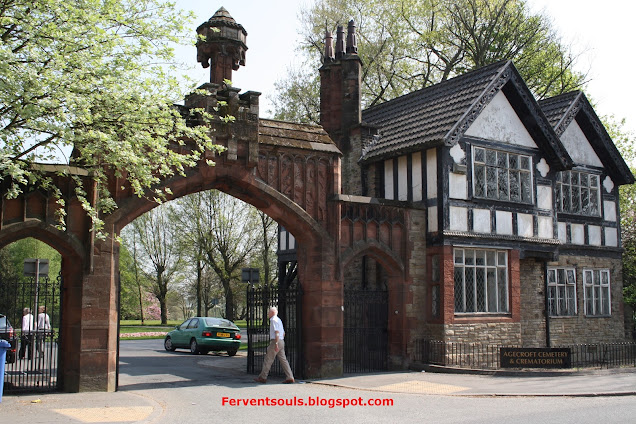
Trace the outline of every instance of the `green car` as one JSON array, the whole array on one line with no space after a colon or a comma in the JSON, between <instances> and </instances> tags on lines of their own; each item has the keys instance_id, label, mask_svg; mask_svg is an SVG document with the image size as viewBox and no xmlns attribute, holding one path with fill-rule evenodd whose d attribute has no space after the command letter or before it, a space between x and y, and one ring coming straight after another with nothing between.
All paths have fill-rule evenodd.
<instances>
[{"instance_id":1,"label":"green car","mask_svg":"<svg viewBox=\"0 0 636 424\"><path fill-rule=\"evenodd\" d=\"M167 334L164 341L164 346L167 351L173 351L177 348L189 348L192 354L205 354L211 351L226 351L229 356L235 356L240 346L240 329L232 322L226 319L210 317L193 317L185 321Z\"/></svg>"}]
</instances>

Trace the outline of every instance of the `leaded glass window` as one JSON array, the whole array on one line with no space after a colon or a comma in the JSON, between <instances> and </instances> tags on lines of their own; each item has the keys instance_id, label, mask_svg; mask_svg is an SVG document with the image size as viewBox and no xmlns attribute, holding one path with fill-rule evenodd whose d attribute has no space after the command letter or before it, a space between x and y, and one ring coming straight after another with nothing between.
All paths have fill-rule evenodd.
<instances>
[{"instance_id":1,"label":"leaded glass window","mask_svg":"<svg viewBox=\"0 0 636 424\"><path fill-rule=\"evenodd\" d=\"M556 193L556 203L557 211L562 212L580 215L591 216L600 216L600 179L598 175L575 171L564 171L557 174Z\"/></svg>"},{"instance_id":2,"label":"leaded glass window","mask_svg":"<svg viewBox=\"0 0 636 424\"><path fill-rule=\"evenodd\" d=\"M551 316L573 316L577 314L576 295L576 273L574 268L548 268L548 309Z\"/></svg>"},{"instance_id":3,"label":"leaded glass window","mask_svg":"<svg viewBox=\"0 0 636 424\"><path fill-rule=\"evenodd\" d=\"M477 147L475 146L473 160L473 181L475 197L529 204L533 203L532 176L531 167L532 161L529 156Z\"/></svg>"},{"instance_id":4,"label":"leaded glass window","mask_svg":"<svg viewBox=\"0 0 636 424\"><path fill-rule=\"evenodd\" d=\"M455 313L509 313L508 296L508 279L507 252L484 249L454 249Z\"/></svg>"},{"instance_id":5,"label":"leaded glass window","mask_svg":"<svg viewBox=\"0 0 636 424\"><path fill-rule=\"evenodd\" d=\"M608 269L594 270L587 269L583 271L584 281L585 314L589 316L606 316L611 315L610 290L610 275Z\"/></svg>"}]
</instances>

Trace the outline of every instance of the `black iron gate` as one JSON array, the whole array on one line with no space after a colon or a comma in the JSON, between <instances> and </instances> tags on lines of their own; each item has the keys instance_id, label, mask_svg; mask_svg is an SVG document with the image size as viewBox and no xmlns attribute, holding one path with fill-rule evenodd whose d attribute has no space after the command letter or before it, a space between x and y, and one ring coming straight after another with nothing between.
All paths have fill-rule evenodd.
<instances>
[{"instance_id":1,"label":"black iron gate","mask_svg":"<svg viewBox=\"0 0 636 424\"><path fill-rule=\"evenodd\" d=\"M247 286L247 302L248 310L247 317L248 349L247 372L251 374L257 374L261 371L269 340L268 307L273 306L278 307L278 314L284 324L285 332L285 353L292 370L296 378L303 378L303 359L301 325L301 316L302 290L296 278L287 288L272 287L274 288ZM277 359L271 368L270 376L285 376Z\"/></svg>"},{"instance_id":2,"label":"black iron gate","mask_svg":"<svg viewBox=\"0 0 636 424\"><path fill-rule=\"evenodd\" d=\"M388 366L388 290L345 289L344 314L343 367L345 373L355 373L387 370Z\"/></svg>"},{"instance_id":3,"label":"black iron gate","mask_svg":"<svg viewBox=\"0 0 636 424\"><path fill-rule=\"evenodd\" d=\"M42 275L38 277L25 277L10 281L0 281L0 314L5 316L0 332L1 337L10 340L12 348L7 354L5 368L4 393L19 393L56 391L58 387L58 341L61 318L60 294L62 285L61 275L53 278Z\"/></svg>"}]
</instances>

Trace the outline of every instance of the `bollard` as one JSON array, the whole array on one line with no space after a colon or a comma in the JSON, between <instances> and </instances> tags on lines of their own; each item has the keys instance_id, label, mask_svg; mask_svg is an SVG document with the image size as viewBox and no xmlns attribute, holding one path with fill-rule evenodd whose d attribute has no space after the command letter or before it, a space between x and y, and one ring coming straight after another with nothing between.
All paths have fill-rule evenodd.
<instances>
[{"instance_id":1,"label":"bollard","mask_svg":"<svg viewBox=\"0 0 636 424\"><path fill-rule=\"evenodd\" d=\"M5 364L6 358L6 354L7 350L11 349L10 343L5 340L0 339L0 404L2 401L3 392L4 384Z\"/></svg>"}]
</instances>

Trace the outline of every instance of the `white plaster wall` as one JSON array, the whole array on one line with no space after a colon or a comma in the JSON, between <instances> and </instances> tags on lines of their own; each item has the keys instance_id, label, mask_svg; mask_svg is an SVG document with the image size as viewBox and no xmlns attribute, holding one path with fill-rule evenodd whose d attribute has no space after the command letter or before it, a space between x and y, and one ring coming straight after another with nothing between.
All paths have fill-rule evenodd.
<instances>
[{"instance_id":1,"label":"white plaster wall","mask_svg":"<svg viewBox=\"0 0 636 424\"><path fill-rule=\"evenodd\" d=\"M286 236L287 232L285 231L281 231L279 234L279 250L283 250L281 251L287 250L287 240Z\"/></svg>"},{"instance_id":2,"label":"white plaster wall","mask_svg":"<svg viewBox=\"0 0 636 424\"><path fill-rule=\"evenodd\" d=\"M534 237L533 215L529 214L525 214L517 213L517 234L522 237Z\"/></svg>"},{"instance_id":3,"label":"white plaster wall","mask_svg":"<svg viewBox=\"0 0 636 424\"><path fill-rule=\"evenodd\" d=\"M567 243L567 223L563 222L558 222L558 239L563 243Z\"/></svg>"},{"instance_id":4,"label":"white plaster wall","mask_svg":"<svg viewBox=\"0 0 636 424\"><path fill-rule=\"evenodd\" d=\"M577 122L573 120L561 136L561 141L575 163L580 164L584 164L602 167L602 163L594 151Z\"/></svg>"},{"instance_id":5,"label":"white plaster wall","mask_svg":"<svg viewBox=\"0 0 636 424\"><path fill-rule=\"evenodd\" d=\"M456 174L450 171L449 176L449 197L455 199L467 199L467 176L464 174Z\"/></svg>"},{"instance_id":6,"label":"white plaster wall","mask_svg":"<svg viewBox=\"0 0 636 424\"><path fill-rule=\"evenodd\" d=\"M436 232L439 230L438 227L438 210L437 206L433 206L428 208L428 231L431 232Z\"/></svg>"},{"instance_id":7,"label":"white plaster wall","mask_svg":"<svg viewBox=\"0 0 636 424\"><path fill-rule=\"evenodd\" d=\"M398 159L398 200L403 201L408 201L408 160L407 156L400 156Z\"/></svg>"},{"instance_id":8,"label":"white plaster wall","mask_svg":"<svg viewBox=\"0 0 636 424\"><path fill-rule=\"evenodd\" d=\"M434 199L438 197L437 188L437 156L436 149L429 149L426 153L426 158L427 196L428 199Z\"/></svg>"},{"instance_id":9,"label":"white plaster wall","mask_svg":"<svg viewBox=\"0 0 636 424\"><path fill-rule=\"evenodd\" d=\"M537 221L538 219L538 237L550 239L553 238L554 234L553 220L552 217L538 216Z\"/></svg>"},{"instance_id":10,"label":"white plaster wall","mask_svg":"<svg viewBox=\"0 0 636 424\"><path fill-rule=\"evenodd\" d=\"M493 140L526 147L537 148L536 144L512 107L504 94L500 90L467 130L466 135L486 139Z\"/></svg>"},{"instance_id":11,"label":"white plaster wall","mask_svg":"<svg viewBox=\"0 0 636 424\"><path fill-rule=\"evenodd\" d=\"M570 225L571 231L571 243L574 244L582 245L585 243L584 234L584 225L582 224L572 224Z\"/></svg>"},{"instance_id":12,"label":"white plaster wall","mask_svg":"<svg viewBox=\"0 0 636 424\"><path fill-rule=\"evenodd\" d=\"M618 245L618 236L617 229L615 228L609 227L605 227L604 232L605 230L605 245L608 246L617 247Z\"/></svg>"},{"instance_id":13,"label":"white plaster wall","mask_svg":"<svg viewBox=\"0 0 636 424\"><path fill-rule=\"evenodd\" d=\"M512 217L512 213L504 211L496 211L496 233L502 235L513 235Z\"/></svg>"},{"instance_id":14,"label":"white plaster wall","mask_svg":"<svg viewBox=\"0 0 636 424\"><path fill-rule=\"evenodd\" d=\"M456 207L452 206L449 208L450 214L450 220L449 229L453 231L467 231L468 229L467 212L467 208L461 207Z\"/></svg>"},{"instance_id":15,"label":"white plaster wall","mask_svg":"<svg viewBox=\"0 0 636 424\"><path fill-rule=\"evenodd\" d=\"M480 233L491 233L491 211L488 209L473 209L473 231Z\"/></svg>"},{"instance_id":16,"label":"white plaster wall","mask_svg":"<svg viewBox=\"0 0 636 424\"><path fill-rule=\"evenodd\" d=\"M421 201L423 198L422 191L423 193L422 178L422 156L421 152L417 152L412 155L412 183L413 197L413 201Z\"/></svg>"},{"instance_id":17,"label":"white plaster wall","mask_svg":"<svg viewBox=\"0 0 636 424\"><path fill-rule=\"evenodd\" d=\"M600 226L596 226L588 225L588 240L590 245L599 246L601 245L601 228Z\"/></svg>"},{"instance_id":18,"label":"white plaster wall","mask_svg":"<svg viewBox=\"0 0 636 424\"><path fill-rule=\"evenodd\" d=\"M384 162L384 176L385 188L384 186L385 194L385 199L394 199L394 195L393 172L393 160L391 159Z\"/></svg>"},{"instance_id":19,"label":"white plaster wall","mask_svg":"<svg viewBox=\"0 0 636 424\"><path fill-rule=\"evenodd\" d=\"M605 201L603 202L604 214L604 218L607 222L608 221L616 222L617 218L616 209L616 205L614 201Z\"/></svg>"},{"instance_id":20,"label":"white plaster wall","mask_svg":"<svg viewBox=\"0 0 636 424\"><path fill-rule=\"evenodd\" d=\"M543 185L537 185L537 207L540 209L549 210L553 210L552 201L553 194L552 187Z\"/></svg>"}]
</instances>

